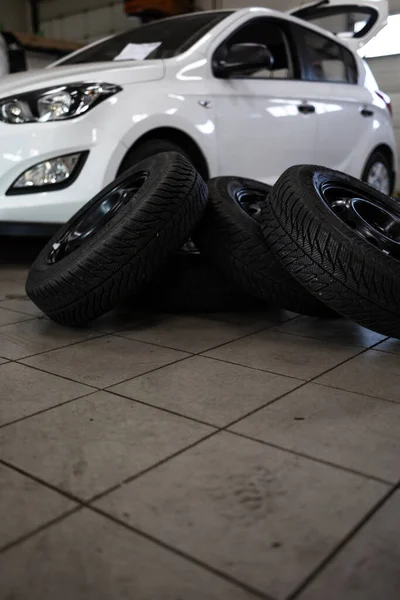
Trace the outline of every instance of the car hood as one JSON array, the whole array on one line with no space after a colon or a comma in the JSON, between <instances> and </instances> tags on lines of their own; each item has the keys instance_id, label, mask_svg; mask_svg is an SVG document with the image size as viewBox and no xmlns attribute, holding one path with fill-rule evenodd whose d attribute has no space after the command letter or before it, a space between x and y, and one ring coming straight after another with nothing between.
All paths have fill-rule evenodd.
<instances>
[{"instance_id":1,"label":"car hood","mask_svg":"<svg viewBox=\"0 0 400 600\"><path fill-rule=\"evenodd\" d=\"M163 79L165 72L164 60L145 60L143 61L128 61L93 63L86 63L78 65L60 66L8 75L0 79L0 97L5 97L16 94L69 83L87 81L120 84L130 84Z\"/></svg>"}]
</instances>

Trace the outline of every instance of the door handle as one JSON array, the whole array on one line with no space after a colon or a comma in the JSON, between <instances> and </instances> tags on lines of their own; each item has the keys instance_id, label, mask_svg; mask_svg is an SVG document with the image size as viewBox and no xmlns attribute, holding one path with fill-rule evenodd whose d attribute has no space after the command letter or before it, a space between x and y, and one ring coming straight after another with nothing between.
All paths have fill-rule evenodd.
<instances>
[{"instance_id":1,"label":"door handle","mask_svg":"<svg viewBox=\"0 0 400 600\"><path fill-rule=\"evenodd\" d=\"M315 112L315 110L316 110L314 105L306 103L305 103L298 105L298 111L303 114L310 114Z\"/></svg>"},{"instance_id":2,"label":"door handle","mask_svg":"<svg viewBox=\"0 0 400 600\"><path fill-rule=\"evenodd\" d=\"M374 111L370 109L366 108L364 108L360 110L361 115L366 118L371 117L374 115Z\"/></svg>"}]
</instances>

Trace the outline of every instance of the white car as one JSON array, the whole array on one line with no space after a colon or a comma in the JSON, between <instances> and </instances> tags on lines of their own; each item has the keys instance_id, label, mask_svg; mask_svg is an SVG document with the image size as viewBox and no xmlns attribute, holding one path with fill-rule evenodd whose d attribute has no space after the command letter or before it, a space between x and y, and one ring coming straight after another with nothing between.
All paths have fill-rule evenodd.
<instances>
[{"instance_id":1,"label":"white car","mask_svg":"<svg viewBox=\"0 0 400 600\"><path fill-rule=\"evenodd\" d=\"M0 233L34 233L43 233L62 223L122 171L147 156L172 148L186 154L205 178L221 175L241 175L272 184L288 166L301 163L315 163L335 168L365 180L387 194L393 190L397 158L388 97L381 93L369 68L356 51L385 25L388 11L387 0L371 0L360 3L349 0L322 0L287 14L264 8L202 12L157 21L88 46L44 70L6 76L0 82ZM307 21L314 21L339 33L335 35Z\"/></svg>"}]
</instances>

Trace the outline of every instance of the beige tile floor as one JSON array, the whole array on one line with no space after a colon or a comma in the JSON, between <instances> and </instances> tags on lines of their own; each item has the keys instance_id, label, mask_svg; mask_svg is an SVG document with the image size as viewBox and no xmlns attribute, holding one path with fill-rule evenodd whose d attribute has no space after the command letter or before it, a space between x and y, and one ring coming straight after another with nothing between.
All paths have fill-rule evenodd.
<instances>
[{"instance_id":1,"label":"beige tile floor","mask_svg":"<svg viewBox=\"0 0 400 600\"><path fill-rule=\"evenodd\" d=\"M0 243L0 550L0 598L25 600L247 600L260 597L269 600L394 600L400 598L400 343L362 329L344 320L323 321L270 310L258 314L174 315L136 315L126 310L104 317L83 330L62 329L41 316L24 294L24 279L30 255L9 259Z\"/></svg>"}]
</instances>

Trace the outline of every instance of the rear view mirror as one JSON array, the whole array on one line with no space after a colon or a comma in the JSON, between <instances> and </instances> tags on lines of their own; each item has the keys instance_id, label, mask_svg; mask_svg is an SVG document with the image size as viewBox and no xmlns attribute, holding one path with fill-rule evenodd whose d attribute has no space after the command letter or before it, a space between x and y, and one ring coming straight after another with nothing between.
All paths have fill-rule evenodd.
<instances>
[{"instance_id":1,"label":"rear view mirror","mask_svg":"<svg viewBox=\"0 0 400 600\"><path fill-rule=\"evenodd\" d=\"M229 77L237 72L244 73L250 73L257 69L271 69L274 63L274 59L272 54L266 45L255 43L239 43L231 46L226 52L225 57L217 62L214 66L214 71L217 77Z\"/></svg>"}]
</instances>

